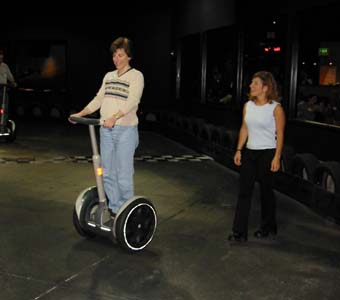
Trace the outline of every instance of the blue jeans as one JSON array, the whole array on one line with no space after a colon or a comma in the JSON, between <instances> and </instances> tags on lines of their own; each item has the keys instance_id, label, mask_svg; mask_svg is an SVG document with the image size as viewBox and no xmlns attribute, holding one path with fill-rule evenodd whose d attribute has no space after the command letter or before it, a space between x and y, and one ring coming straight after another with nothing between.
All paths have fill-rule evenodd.
<instances>
[{"instance_id":1,"label":"blue jeans","mask_svg":"<svg viewBox=\"0 0 340 300\"><path fill-rule=\"evenodd\" d=\"M133 179L134 173L134 154L139 142L138 126L121 126L117 125L112 128L100 127L100 139L101 159L103 170L103 179L105 192L108 199L108 206L115 214L123 204L132 197L134 196L134 183Z\"/></svg>"}]
</instances>

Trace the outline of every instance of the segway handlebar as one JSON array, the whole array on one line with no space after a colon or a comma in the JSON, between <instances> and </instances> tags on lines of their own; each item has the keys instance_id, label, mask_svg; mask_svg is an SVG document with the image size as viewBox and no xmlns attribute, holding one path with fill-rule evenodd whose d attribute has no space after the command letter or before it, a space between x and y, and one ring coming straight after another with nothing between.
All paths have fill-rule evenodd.
<instances>
[{"instance_id":1,"label":"segway handlebar","mask_svg":"<svg viewBox=\"0 0 340 300\"><path fill-rule=\"evenodd\" d=\"M3 90L5 91L6 89L8 92L9 89L13 88L13 86L9 84L0 84L0 91Z\"/></svg>"},{"instance_id":2,"label":"segway handlebar","mask_svg":"<svg viewBox=\"0 0 340 300\"><path fill-rule=\"evenodd\" d=\"M10 89L17 87L17 85L12 83L7 83L3 84L5 83L0 83L0 88L4 88L4 87L8 88L12 88Z\"/></svg>"},{"instance_id":3,"label":"segway handlebar","mask_svg":"<svg viewBox=\"0 0 340 300\"><path fill-rule=\"evenodd\" d=\"M69 120L74 122L77 123L85 125L101 125L103 124L103 120L99 119L90 118L80 117L70 117Z\"/></svg>"}]
</instances>

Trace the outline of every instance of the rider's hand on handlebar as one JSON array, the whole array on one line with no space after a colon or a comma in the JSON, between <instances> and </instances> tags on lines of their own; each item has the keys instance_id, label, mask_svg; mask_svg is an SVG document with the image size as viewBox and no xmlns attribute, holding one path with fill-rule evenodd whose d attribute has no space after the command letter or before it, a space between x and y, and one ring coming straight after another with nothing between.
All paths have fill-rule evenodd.
<instances>
[{"instance_id":1,"label":"rider's hand on handlebar","mask_svg":"<svg viewBox=\"0 0 340 300\"><path fill-rule=\"evenodd\" d=\"M15 88L19 85L17 83L13 81L14 82L9 81L8 84L9 87L11 88Z\"/></svg>"},{"instance_id":2,"label":"rider's hand on handlebar","mask_svg":"<svg viewBox=\"0 0 340 300\"><path fill-rule=\"evenodd\" d=\"M70 120L70 117L83 117L80 112L72 114L71 114L68 119L70 123L74 124L78 124L75 122Z\"/></svg>"}]
</instances>

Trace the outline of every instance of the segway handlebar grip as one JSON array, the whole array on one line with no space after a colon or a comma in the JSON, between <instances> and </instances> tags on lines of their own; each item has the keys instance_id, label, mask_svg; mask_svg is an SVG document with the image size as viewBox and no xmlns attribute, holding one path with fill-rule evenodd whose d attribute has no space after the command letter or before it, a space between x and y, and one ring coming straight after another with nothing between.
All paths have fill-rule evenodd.
<instances>
[{"instance_id":1,"label":"segway handlebar grip","mask_svg":"<svg viewBox=\"0 0 340 300\"><path fill-rule=\"evenodd\" d=\"M101 125L103 124L103 120L99 119L90 118L80 117L70 117L69 119L74 122L77 123L85 125Z\"/></svg>"},{"instance_id":2,"label":"segway handlebar grip","mask_svg":"<svg viewBox=\"0 0 340 300\"><path fill-rule=\"evenodd\" d=\"M16 83L12 84L14 83L4 83L6 84L0 83L0 88L2 88L6 87L8 89L12 89L18 86L17 85Z\"/></svg>"}]
</instances>

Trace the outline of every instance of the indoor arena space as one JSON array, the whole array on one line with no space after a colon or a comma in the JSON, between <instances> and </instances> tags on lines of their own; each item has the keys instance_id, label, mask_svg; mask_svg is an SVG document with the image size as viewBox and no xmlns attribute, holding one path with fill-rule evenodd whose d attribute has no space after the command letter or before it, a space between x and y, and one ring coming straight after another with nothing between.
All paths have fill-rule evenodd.
<instances>
[{"instance_id":1,"label":"indoor arena space","mask_svg":"<svg viewBox=\"0 0 340 300\"><path fill-rule=\"evenodd\" d=\"M25 124L20 123L16 141L10 144L2 142L0 153L0 175L1 181L0 198L1 242L0 253L1 299L14 300L89 299L93 300L112 299L236 299L295 299L336 299L340 291L338 283L340 278L340 227L318 215L309 208L294 199L277 192L278 235L261 241L252 235L257 228L259 220L258 188L255 189L250 217L248 242L240 243L227 241L231 230L238 190L238 172L225 167L209 156L192 150L154 131L140 130L140 143L135 156L135 192L152 200L157 212L158 225L151 243L142 251L130 254L111 239L102 237L88 238L80 236L75 229L72 220L72 214L77 196L84 188L96 185L91 160L91 148L87 127L80 125L47 123L43 126L38 122L29 122Z\"/></svg>"},{"instance_id":2,"label":"indoor arena space","mask_svg":"<svg viewBox=\"0 0 340 300\"><path fill-rule=\"evenodd\" d=\"M0 46L0 300L340 300L340 35L340 0L280 0L276 1L216 0L174 0L155 3L123 1L83 4L75 9L60 2L44 5L31 3L18 14L18 4L6 2L1 13Z\"/></svg>"}]
</instances>

